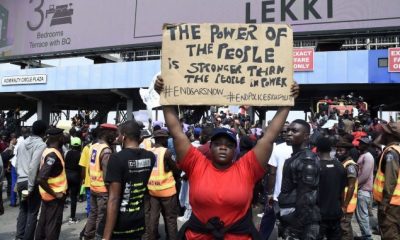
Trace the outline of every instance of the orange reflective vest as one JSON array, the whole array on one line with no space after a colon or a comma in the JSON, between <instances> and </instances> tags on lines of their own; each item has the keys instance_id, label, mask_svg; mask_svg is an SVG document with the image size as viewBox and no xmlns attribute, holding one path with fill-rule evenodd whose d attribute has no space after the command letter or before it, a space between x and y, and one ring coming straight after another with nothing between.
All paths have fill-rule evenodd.
<instances>
[{"instance_id":1,"label":"orange reflective vest","mask_svg":"<svg viewBox=\"0 0 400 240\"><path fill-rule=\"evenodd\" d=\"M353 195L346 210L347 213L354 213L355 210L357 205L357 199L358 185L358 181L356 177L356 179L355 188L353 194ZM346 167L351 164L357 165L352 159L348 159L350 160L346 160L343 164L344 168L348 168ZM346 198L348 189L348 187L345 187L344 196L344 198Z\"/></svg>"},{"instance_id":2,"label":"orange reflective vest","mask_svg":"<svg viewBox=\"0 0 400 240\"><path fill-rule=\"evenodd\" d=\"M50 188L56 193L57 193L61 192L65 194L68 187L65 169L65 163L62 155L57 149L53 148L46 148L42 154L40 165L41 169L43 165L47 155L51 153L55 153L62 163L63 169L59 175L55 177L50 177L47 181ZM48 193L40 186L39 185L39 190L42 200L46 201L50 201L55 199L55 197Z\"/></svg>"},{"instance_id":3,"label":"orange reflective vest","mask_svg":"<svg viewBox=\"0 0 400 240\"><path fill-rule=\"evenodd\" d=\"M400 153L400 146L396 145L391 145L386 148L382 154L380 159L378 168L376 176L373 187L373 195L375 200L379 202L382 202L383 196L383 191L385 180L385 176L383 172L381 170L381 164L384 157L386 153L390 150L395 150L399 155ZM391 205L395 205L400 206L400 169L399 171L396 186L391 198L390 203Z\"/></svg>"},{"instance_id":4,"label":"orange reflective vest","mask_svg":"<svg viewBox=\"0 0 400 240\"><path fill-rule=\"evenodd\" d=\"M172 172L173 171L165 172L164 161L164 157L167 149L163 147L158 147L150 150L156 155L156 162L153 168L148 184L149 194L156 197L168 197L173 196L176 192L175 181Z\"/></svg>"},{"instance_id":5,"label":"orange reflective vest","mask_svg":"<svg viewBox=\"0 0 400 240\"><path fill-rule=\"evenodd\" d=\"M101 154L104 149L108 148L110 147L106 144L94 143L90 148L90 161L89 165L90 171L89 170L90 180L90 190L95 192L98 193L106 193L107 189L104 182L103 175L103 171L101 168L101 162L100 160Z\"/></svg>"}]
</instances>

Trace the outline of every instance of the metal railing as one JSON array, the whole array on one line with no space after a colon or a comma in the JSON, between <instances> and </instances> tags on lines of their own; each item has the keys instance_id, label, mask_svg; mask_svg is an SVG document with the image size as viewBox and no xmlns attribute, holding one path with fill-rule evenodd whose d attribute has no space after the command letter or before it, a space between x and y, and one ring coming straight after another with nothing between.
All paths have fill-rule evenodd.
<instances>
[{"instance_id":1,"label":"metal railing","mask_svg":"<svg viewBox=\"0 0 400 240\"><path fill-rule=\"evenodd\" d=\"M396 47L400 46L400 36L378 36L374 37L366 37L358 38L346 39L341 49L344 50L367 50L386 49L392 47Z\"/></svg>"},{"instance_id":2,"label":"metal railing","mask_svg":"<svg viewBox=\"0 0 400 240\"><path fill-rule=\"evenodd\" d=\"M295 40L293 43L293 47L298 48L306 47L310 48L314 48L315 49L317 47L318 43L316 40Z\"/></svg>"},{"instance_id":3,"label":"metal railing","mask_svg":"<svg viewBox=\"0 0 400 240\"><path fill-rule=\"evenodd\" d=\"M123 52L120 54L123 61L127 62L130 61L141 61L152 60L161 59L161 49L159 48L155 48L153 49L143 49L126 52Z\"/></svg>"}]
</instances>

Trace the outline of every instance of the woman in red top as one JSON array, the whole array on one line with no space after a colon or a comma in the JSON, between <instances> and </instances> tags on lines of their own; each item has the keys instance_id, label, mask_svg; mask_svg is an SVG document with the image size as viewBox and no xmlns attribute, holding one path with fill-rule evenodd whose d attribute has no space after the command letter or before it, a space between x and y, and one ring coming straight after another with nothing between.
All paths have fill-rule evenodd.
<instances>
[{"instance_id":1,"label":"woman in red top","mask_svg":"<svg viewBox=\"0 0 400 240\"><path fill-rule=\"evenodd\" d=\"M233 162L237 142L236 136L232 131L222 128L216 128L213 133L210 146L212 158L208 159L195 148L191 144L189 140L183 131L176 112L174 106L163 106L164 117L170 133L173 138L179 167L187 174L191 188L189 198L192 209L192 216L185 226L186 232L184 232L186 239L225 239L232 240L251 239L255 230L251 220L250 208L254 185L261 179L265 172L264 168L271 154L274 142L284 124L291 107L280 107L267 129L263 137L259 140L254 148L237 161ZM155 86L156 91L161 92L164 86L162 78L158 76ZM299 95L298 85L294 84L291 89L291 95L295 98Z\"/></svg>"}]
</instances>

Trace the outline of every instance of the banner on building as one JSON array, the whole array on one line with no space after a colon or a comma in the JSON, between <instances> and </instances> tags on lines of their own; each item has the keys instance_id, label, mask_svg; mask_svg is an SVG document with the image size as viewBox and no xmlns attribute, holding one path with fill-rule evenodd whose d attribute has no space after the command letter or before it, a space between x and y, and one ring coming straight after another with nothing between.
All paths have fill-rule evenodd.
<instances>
[{"instance_id":1,"label":"banner on building","mask_svg":"<svg viewBox=\"0 0 400 240\"><path fill-rule=\"evenodd\" d=\"M27 75L15 76L11 76L3 77L1 83L3 86L12 85L23 85L42 84L46 84L47 82L47 75L45 74L38 74L34 75Z\"/></svg>"}]
</instances>

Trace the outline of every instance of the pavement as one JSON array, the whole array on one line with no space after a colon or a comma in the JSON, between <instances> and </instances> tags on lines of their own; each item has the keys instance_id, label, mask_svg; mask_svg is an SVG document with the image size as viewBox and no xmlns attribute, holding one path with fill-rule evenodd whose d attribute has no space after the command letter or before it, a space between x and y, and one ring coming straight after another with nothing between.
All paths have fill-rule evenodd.
<instances>
[{"instance_id":1,"label":"pavement","mask_svg":"<svg viewBox=\"0 0 400 240\"><path fill-rule=\"evenodd\" d=\"M86 202L78 202L77 206L76 217L80 221L74 224L69 224L70 208L68 204L64 210L63 217L63 221L61 229L60 240L77 240L81 231L84 227L87 220L85 206L86 208ZM19 211L19 207L9 207L9 201L4 191L3 194L5 213L0 216L0 240L15 240L17 218ZM162 239L166 239L164 232L164 224L162 218L160 218L159 231ZM178 227L181 227L183 223L178 221Z\"/></svg>"},{"instance_id":2,"label":"pavement","mask_svg":"<svg viewBox=\"0 0 400 240\"><path fill-rule=\"evenodd\" d=\"M83 228L85 224L86 220L85 205L87 203L78 203L76 217L82 220L75 224L68 224L69 214L70 208L65 208L63 216L63 223L62 225L60 239L65 240L77 240L80 232ZM0 240L14 240L16 231L16 224L19 211L19 207L9 207L9 201L5 200L4 205L5 211L4 215L0 216ZM2 199L5 199L4 194Z\"/></svg>"},{"instance_id":3,"label":"pavement","mask_svg":"<svg viewBox=\"0 0 400 240\"><path fill-rule=\"evenodd\" d=\"M262 212L262 207L260 206L255 206L257 207L253 207L253 222L254 222L257 229L259 229L261 221L261 217L257 217L257 213L258 214ZM372 210L374 216L370 217L370 223L371 229L374 229L378 224L377 217L377 209L375 206ZM360 236L361 234L355 215L354 215L352 219L353 236ZM274 240L278 239L277 228L275 227L269 239L270 240ZM381 237L378 235L373 235L372 238L374 240L381 240ZM278 238L281 239L283 238Z\"/></svg>"},{"instance_id":4,"label":"pavement","mask_svg":"<svg viewBox=\"0 0 400 240\"><path fill-rule=\"evenodd\" d=\"M86 202L78 203L76 217L81 220L75 224L69 224L68 220L70 213L70 209L68 204L64 211L63 218L63 222L61 230L60 240L77 240L81 231L86 223L86 214L85 210ZM9 202L6 198L5 194L3 194L4 203L5 211L4 215L0 216L0 240L15 240L16 223L19 210L19 207L10 207ZM261 218L257 217L257 214L261 212L261 206L257 206L253 208L253 220L257 228L259 228ZM360 231L357 223L354 216L352 225L355 236L360 235ZM164 225L161 217L160 219L159 230L161 237L161 239L165 239L164 229ZM376 217L370 218L371 226L376 226L377 222ZM276 228L271 236L270 240L278 239ZM374 235L373 238L375 240L381 239L379 235ZM178 228L182 227L182 222L178 221ZM373 209L374 216L376 216L376 209Z\"/></svg>"}]
</instances>

